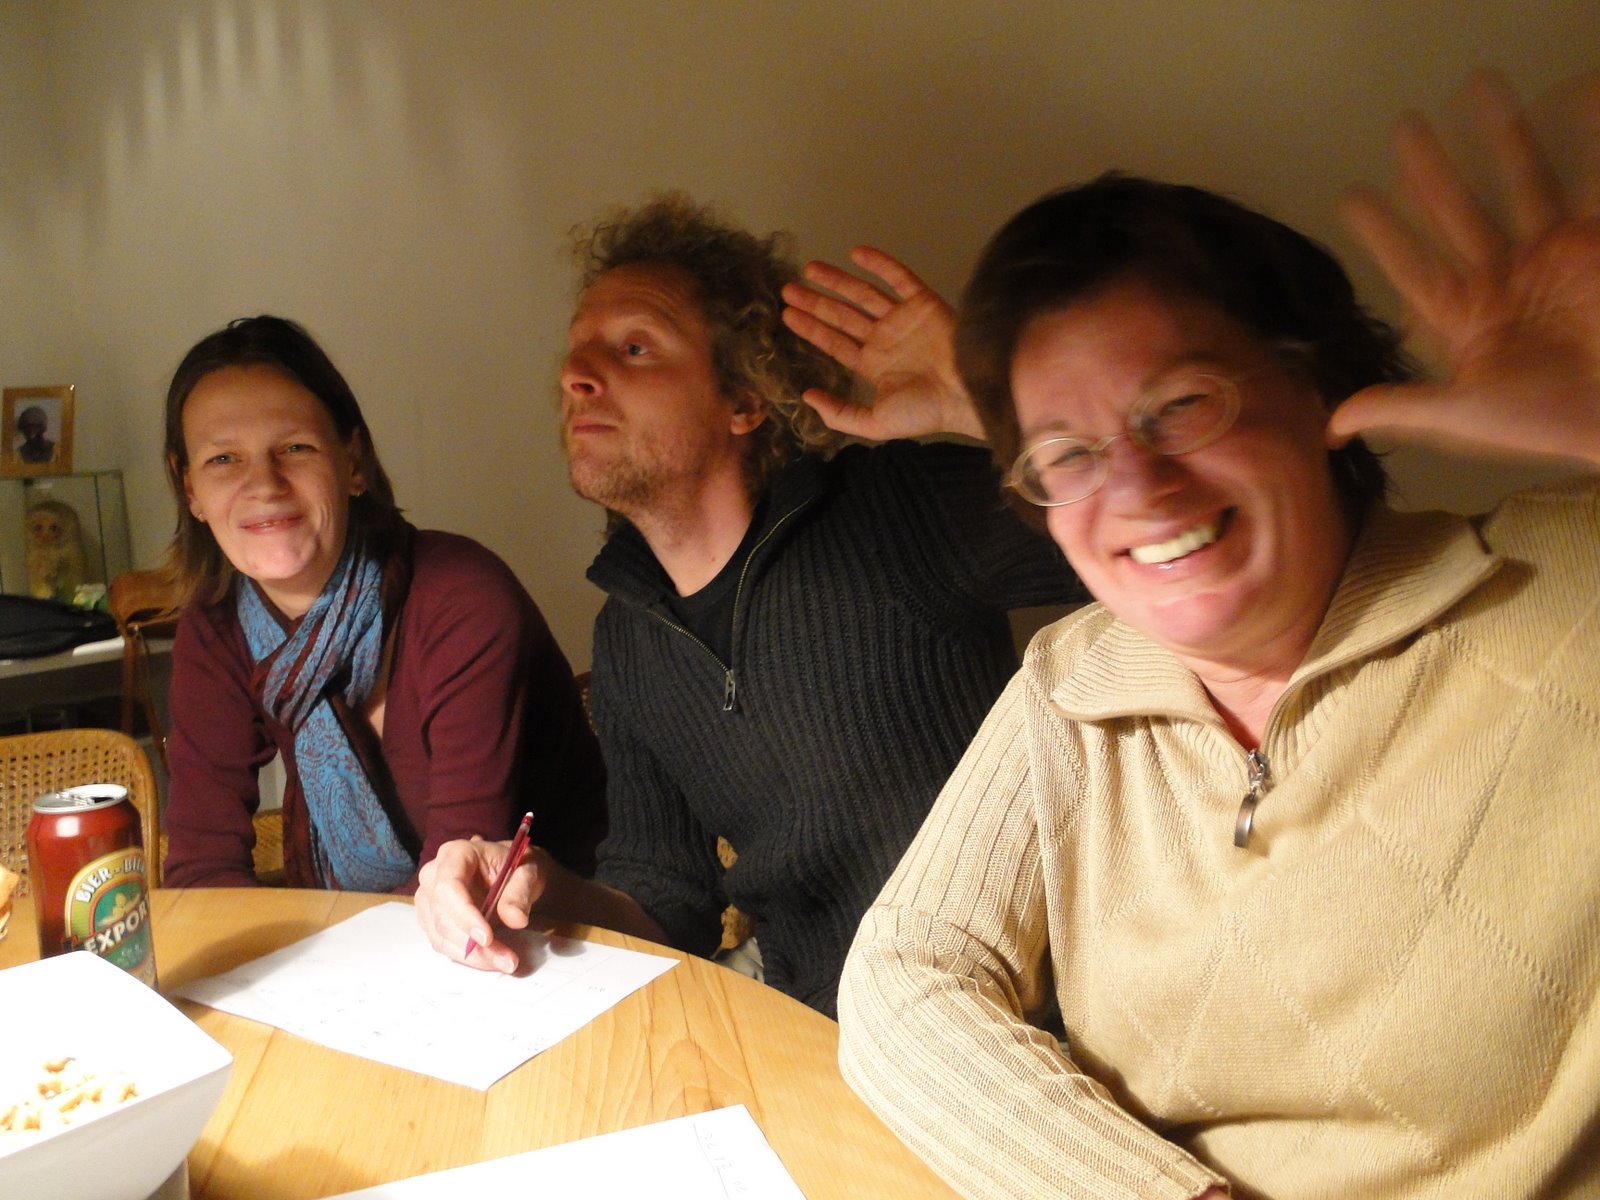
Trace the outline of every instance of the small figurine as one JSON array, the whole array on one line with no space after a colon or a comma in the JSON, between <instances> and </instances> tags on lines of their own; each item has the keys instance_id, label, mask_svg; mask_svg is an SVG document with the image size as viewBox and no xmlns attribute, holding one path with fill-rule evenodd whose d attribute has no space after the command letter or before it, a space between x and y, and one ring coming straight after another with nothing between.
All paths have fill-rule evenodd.
<instances>
[{"instance_id":1,"label":"small figurine","mask_svg":"<svg viewBox=\"0 0 1600 1200\"><path fill-rule=\"evenodd\" d=\"M78 513L69 505L56 499L40 499L28 504L25 520L27 535L26 557L29 591L34 597L71 603L78 589L87 579L87 558Z\"/></svg>"}]
</instances>

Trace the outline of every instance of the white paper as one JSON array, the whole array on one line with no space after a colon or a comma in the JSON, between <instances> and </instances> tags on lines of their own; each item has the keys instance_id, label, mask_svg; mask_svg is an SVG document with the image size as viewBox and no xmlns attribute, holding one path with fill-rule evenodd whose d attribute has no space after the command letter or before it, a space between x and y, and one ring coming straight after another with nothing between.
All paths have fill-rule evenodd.
<instances>
[{"instance_id":1,"label":"white paper","mask_svg":"<svg viewBox=\"0 0 1600 1200\"><path fill-rule=\"evenodd\" d=\"M501 938L517 950L523 965L516 976L478 970L450 961L430 947L409 904L381 904L289 946L227 972L174 989L175 994L236 1015L267 1023L328 1047L482 1090L677 964L676 960L533 931L506 931Z\"/></svg>"},{"instance_id":2,"label":"white paper","mask_svg":"<svg viewBox=\"0 0 1600 1200\"><path fill-rule=\"evenodd\" d=\"M744 1106L740 1105L421 1176L344 1194L329 1200L459 1200L463 1197L528 1196L604 1200L805 1200L802 1194Z\"/></svg>"},{"instance_id":3,"label":"white paper","mask_svg":"<svg viewBox=\"0 0 1600 1200\"><path fill-rule=\"evenodd\" d=\"M82 657L112 653L120 653L124 645L124 639L119 635L115 637L92 642L80 643L71 648L70 652L73 657Z\"/></svg>"}]
</instances>

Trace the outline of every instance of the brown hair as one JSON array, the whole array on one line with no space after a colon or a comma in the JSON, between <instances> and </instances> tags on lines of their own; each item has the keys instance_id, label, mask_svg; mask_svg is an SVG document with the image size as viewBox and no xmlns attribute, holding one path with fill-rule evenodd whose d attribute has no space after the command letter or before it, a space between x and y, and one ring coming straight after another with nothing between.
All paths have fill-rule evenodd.
<instances>
[{"instance_id":1,"label":"brown hair","mask_svg":"<svg viewBox=\"0 0 1600 1200\"><path fill-rule=\"evenodd\" d=\"M188 461L182 426L183 407L201 379L218 370L235 366L266 366L294 380L319 400L327 411L341 440L352 446L356 464L366 482L362 494L351 499L348 537L361 539L383 559L403 535L405 524L367 425L351 389L331 360L303 327L285 318L266 315L237 319L199 341L182 359L168 389L165 410L165 453L168 482L177 505L177 527L159 570L170 615L192 602L213 603L226 596L235 573L208 526L194 518L185 495L184 474Z\"/></svg>"},{"instance_id":2,"label":"brown hair","mask_svg":"<svg viewBox=\"0 0 1600 1200\"><path fill-rule=\"evenodd\" d=\"M1110 173L1082 186L1052 192L1016 214L988 243L964 292L956 335L957 361L1002 471L1008 471L1023 447L1010 382L1012 361L1024 330L1035 317L1067 307L1119 279L1136 278L1166 292L1188 296L1219 308L1308 375L1330 409L1368 384L1412 379L1416 370L1401 349L1399 333L1360 306L1345 270L1325 248L1289 227L1222 196L1201 189ZM1384 494L1388 482L1378 457L1358 438L1329 454L1330 471L1353 528L1368 504Z\"/></svg>"}]
</instances>

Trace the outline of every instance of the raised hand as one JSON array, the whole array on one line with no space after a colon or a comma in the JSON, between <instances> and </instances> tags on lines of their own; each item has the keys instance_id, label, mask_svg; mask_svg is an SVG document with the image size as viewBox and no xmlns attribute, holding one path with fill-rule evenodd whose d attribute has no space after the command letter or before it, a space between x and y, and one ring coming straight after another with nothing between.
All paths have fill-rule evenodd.
<instances>
[{"instance_id":1,"label":"raised hand","mask_svg":"<svg viewBox=\"0 0 1600 1200\"><path fill-rule=\"evenodd\" d=\"M852 250L851 261L884 281L882 287L827 263L813 261L803 269L806 280L836 295L795 283L784 287L785 325L872 385L874 402L863 405L814 389L803 396L832 429L876 441L946 432L982 438L982 429L954 365L953 341L954 315L950 305L893 256L867 246Z\"/></svg>"},{"instance_id":2,"label":"raised hand","mask_svg":"<svg viewBox=\"0 0 1600 1200\"><path fill-rule=\"evenodd\" d=\"M1600 465L1600 79L1585 82L1577 105L1589 155L1578 194L1566 194L1510 89L1502 78L1484 72L1467 85L1477 124L1497 166L1509 211L1509 229L1502 228L1469 189L1427 123L1413 114L1400 119L1395 134L1400 196L1420 218L1421 231L1405 223L1392 202L1371 188L1356 189L1345 202L1344 215L1443 356L1447 376L1438 381L1371 387L1341 403L1329 423L1330 442L1339 443L1366 430L1391 431L1445 444L1580 459Z\"/></svg>"}]
</instances>

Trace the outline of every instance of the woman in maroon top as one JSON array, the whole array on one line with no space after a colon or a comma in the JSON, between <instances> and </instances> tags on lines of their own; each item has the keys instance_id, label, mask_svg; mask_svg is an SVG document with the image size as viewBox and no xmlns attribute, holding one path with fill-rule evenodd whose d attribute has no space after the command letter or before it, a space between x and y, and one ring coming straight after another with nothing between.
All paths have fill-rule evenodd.
<instances>
[{"instance_id":1,"label":"woman in maroon top","mask_svg":"<svg viewBox=\"0 0 1600 1200\"><path fill-rule=\"evenodd\" d=\"M286 768L284 843L287 880L293 886L407 891L442 842L463 837L507 838L524 810L535 812L534 836L568 865L587 873L605 826L603 767L568 664L526 590L497 556L468 538L412 528L401 515L354 396L332 363L301 326L264 315L236 321L199 342L182 361L169 388L165 420L168 476L178 503L178 528L164 567L182 612L174 648L166 881L175 886L252 884L253 815L259 803L257 771L279 753Z\"/></svg>"}]
</instances>

